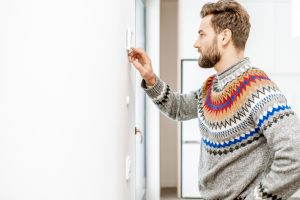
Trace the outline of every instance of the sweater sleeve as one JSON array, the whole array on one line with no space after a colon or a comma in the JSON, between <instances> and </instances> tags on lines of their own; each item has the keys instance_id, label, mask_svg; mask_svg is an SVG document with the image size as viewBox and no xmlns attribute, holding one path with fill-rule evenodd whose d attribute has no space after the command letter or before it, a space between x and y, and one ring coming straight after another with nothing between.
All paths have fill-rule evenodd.
<instances>
[{"instance_id":1,"label":"sweater sleeve","mask_svg":"<svg viewBox=\"0 0 300 200\"><path fill-rule=\"evenodd\" d=\"M300 185L300 123L299 119L288 103L284 95L280 91L274 83L270 81L270 85L274 85L274 87L262 87L258 93L259 97L251 113L253 119L256 126L264 136L271 151L269 167L265 171L265 176L250 194L246 198L246 200L283 200L287 199L295 193L299 189Z\"/></svg>"},{"instance_id":2,"label":"sweater sleeve","mask_svg":"<svg viewBox=\"0 0 300 200\"><path fill-rule=\"evenodd\" d=\"M141 86L146 93L157 106L162 113L169 118L178 121L182 121L197 118L197 103L198 91L192 91L186 94L180 94L171 90L169 85L168 85L158 77L156 75L156 83L152 87L148 88L146 85L145 80L142 80Z\"/></svg>"}]
</instances>

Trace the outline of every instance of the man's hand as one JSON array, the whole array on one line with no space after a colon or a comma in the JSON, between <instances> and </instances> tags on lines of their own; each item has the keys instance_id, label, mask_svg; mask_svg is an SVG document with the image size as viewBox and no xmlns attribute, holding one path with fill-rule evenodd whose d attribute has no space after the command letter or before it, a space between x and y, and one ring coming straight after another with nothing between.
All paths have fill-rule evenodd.
<instances>
[{"instance_id":1,"label":"man's hand","mask_svg":"<svg viewBox=\"0 0 300 200\"><path fill-rule=\"evenodd\" d=\"M145 81L148 86L152 86L155 84L156 80L156 76L153 71L151 61L150 59L144 51L143 49L137 48L131 48L128 54L129 59L132 64L133 62L133 64L137 70L138 70L142 77Z\"/></svg>"}]
</instances>

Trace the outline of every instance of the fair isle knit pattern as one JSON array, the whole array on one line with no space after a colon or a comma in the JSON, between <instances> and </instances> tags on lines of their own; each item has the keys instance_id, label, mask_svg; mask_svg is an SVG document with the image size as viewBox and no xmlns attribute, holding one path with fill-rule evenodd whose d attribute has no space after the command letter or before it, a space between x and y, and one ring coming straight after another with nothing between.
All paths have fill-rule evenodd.
<instances>
[{"instance_id":1,"label":"fair isle knit pattern","mask_svg":"<svg viewBox=\"0 0 300 200\"><path fill-rule=\"evenodd\" d=\"M247 57L240 62L228 68L220 74L211 75L201 86L199 90L184 94L173 92L169 86L158 77L154 87L147 88L143 79L142 86L148 95L162 112L169 118L180 121L198 118L201 141L199 164L198 186L205 200L235 200L239 199L252 200L282 200L287 199L300 187L300 132L299 119L292 109L284 95L273 81L260 69L252 66Z\"/></svg>"},{"instance_id":2,"label":"fair isle knit pattern","mask_svg":"<svg viewBox=\"0 0 300 200\"><path fill-rule=\"evenodd\" d=\"M272 124L268 119L275 115L274 121L278 116L283 117L294 114L290 107L285 103L277 104L277 102L287 102L284 96L279 90L275 84L269 79L265 73L258 69L243 65L237 71L230 82L226 83L226 88L221 88L224 89L220 91L213 89L213 83L216 83L216 76L209 77L205 83L203 88L203 92L198 91L199 102L198 105L198 110L200 122L200 127L203 138L203 142L206 146L208 152L214 154L226 154L252 143L263 137L261 128L266 128L265 122ZM267 104L271 105L260 117L258 122L256 123L256 127L252 127L253 119L251 118L250 111L256 107L262 107ZM259 102L258 100L263 100Z\"/></svg>"}]
</instances>

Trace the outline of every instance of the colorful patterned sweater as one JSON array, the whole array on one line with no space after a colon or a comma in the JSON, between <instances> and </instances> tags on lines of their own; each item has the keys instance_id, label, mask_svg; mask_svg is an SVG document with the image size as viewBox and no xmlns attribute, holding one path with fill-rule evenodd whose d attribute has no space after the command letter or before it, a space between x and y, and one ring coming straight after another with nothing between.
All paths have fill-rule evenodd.
<instances>
[{"instance_id":1,"label":"colorful patterned sweater","mask_svg":"<svg viewBox=\"0 0 300 200\"><path fill-rule=\"evenodd\" d=\"M288 104L285 97L274 82L261 70L252 66L247 57L240 62L230 67L221 73L210 76L197 91L192 91L186 94L180 94L172 91L168 85L158 77L153 87L148 88L143 80L141 85L152 100L166 116L174 120L180 121L198 118L201 137L198 184L199 189L203 198L209 200L232 200L236 199L257 200L282 200L287 199L300 188L300 126L299 119Z\"/></svg>"}]
</instances>

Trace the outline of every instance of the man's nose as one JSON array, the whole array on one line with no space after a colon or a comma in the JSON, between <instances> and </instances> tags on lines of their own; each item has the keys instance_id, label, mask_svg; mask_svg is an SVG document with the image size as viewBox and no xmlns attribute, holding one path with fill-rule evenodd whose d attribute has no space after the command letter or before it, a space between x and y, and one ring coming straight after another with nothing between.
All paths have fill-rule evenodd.
<instances>
[{"instance_id":1,"label":"man's nose","mask_svg":"<svg viewBox=\"0 0 300 200\"><path fill-rule=\"evenodd\" d=\"M198 40L199 39L197 39L194 44L193 47L198 49L200 46Z\"/></svg>"}]
</instances>

